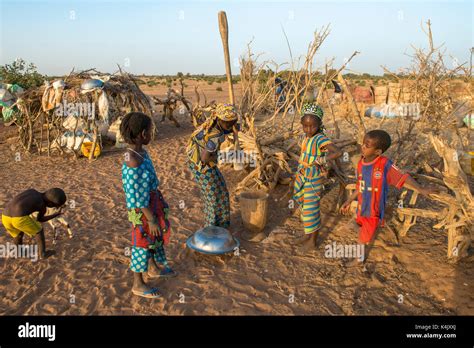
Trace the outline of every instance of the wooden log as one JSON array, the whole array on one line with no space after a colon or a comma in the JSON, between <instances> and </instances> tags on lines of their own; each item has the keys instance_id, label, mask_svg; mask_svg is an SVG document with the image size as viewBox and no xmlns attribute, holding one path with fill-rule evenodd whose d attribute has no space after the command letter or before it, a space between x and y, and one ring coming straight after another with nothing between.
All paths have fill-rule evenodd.
<instances>
[{"instance_id":1,"label":"wooden log","mask_svg":"<svg viewBox=\"0 0 474 348\"><path fill-rule=\"evenodd\" d=\"M330 140L336 145L337 145L341 143L351 142L352 141L356 141L352 138L347 137L347 138L336 139Z\"/></svg>"},{"instance_id":2,"label":"wooden log","mask_svg":"<svg viewBox=\"0 0 474 348\"><path fill-rule=\"evenodd\" d=\"M444 181L442 179L435 177L427 175L416 173L412 173L414 174L410 174L416 179L417 178L422 178L433 182L440 185L444 185Z\"/></svg>"},{"instance_id":3,"label":"wooden log","mask_svg":"<svg viewBox=\"0 0 474 348\"><path fill-rule=\"evenodd\" d=\"M453 227L448 230L448 245L452 245L451 248L448 246L448 258L453 262L457 262L462 258L468 256L468 250L471 243L471 238L468 233L465 232L464 228L457 228Z\"/></svg>"},{"instance_id":4,"label":"wooden log","mask_svg":"<svg viewBox=\"0 0 474 348\"><path fill-rule=\"evenodd\" d=\"M275 143L278 142L286 140L292 137L295 133L293 132L285 132L285 133L281 135L279 134L273 136L269 138L263 139L260 141L259 142L261 146L267 146Z\"/></svg>"},{"instance_id":5,"label":"wooden log","mask_svg":"<svg viewBox=\"0 0 474 348\"><path fill-rule=\"evenodd\" d=\"M344 92L348 95L350 100L350 104L358 122L357 137L357 142L362 145L363 139L363 138L366 132L366 128L360 112L358 108L354 98L347 84L342 75L343 74L338 74L338 80L341 84L343 86Z\"/></svg>"},{"instance_id":6,"label":"wooden log","mask_svg":"<svg viewBox=\"0 0 474 348\"><path fill-rule=\"evenodd\" d=\"M237 190L239 190L245 187L249 181L250 181L257 176L258 176L259 172L259 168L256 168L250 172L245 178L241 180L239 184L237 186Z\"/></svg>"},{"instance_id":7,"label":"wooden log","mask_svg":"<svg viewBox=\"0 0 474 348\"><path fill-rule=\"evenodd\" d=\"M270 190L273 190L276 186L278 182L281 171L282 171L280 167L278 167L274 175L273 179L270 184Z\"/></svg>"},{"instance_id":8,"label":"wooden log","mask_svg":"<svg viewBox=\"0 0 474 348\"><path fill-rule=\"evenodd\" d=\"M49 111L46 115L46 120L47 128L46 132L47 142L47 153L49 157L50 155L51 148L50 133L50 128L49 117L50 113Z\"/></svg>"},{"instance_id":9,"label":"wooden log","mask_svg":"<svg viewBox=\"0 0 474 348\"><path fill-rule=\"evenodd\" d=\"M39 155L43 154L42 153L42 149L43 135L43 126L42 126L44 122L44 113L42 113L41 120L40 119L41 124L40 131L40 138L38 150Z\"/></svg>"},{"instance_id":10,"label":"wooden log","mask_svg":"<svg viewBox=\"0 0 474 348\"><path fill-rule=\"evenodd\" d=\"M235 103L233 86L232 81L232 77L230 59L228 39L228 23L225 11L220 11L218 14L219 28L223 46L226 71L226 75L228 83L229 89L229 95L230 103L234 105Z\"/></svg>"},{"instance_id":11,"label":"wooden log","mask_svg":"<svg viewBox=\"0 0 474 348\"><path fill-rule=\"evenodd\" d=\"M293 152L289 151L288 153L287 151L287 154L290 158L291 159L298 161L299 161L300 155L297 154Z\"/></svg>"},{"instance_id":12,"label":"wooden log","mask_svg":"<svg viewBox=\"0 0 474 348\"><path fill-rule=\"evenodd\" d=\"M396 211L401 214L409 216L420 217L427 218L438 219L440 215L440 212L435 211L431 211L423 209L415 208L397 208Z\"/></svg>"},{"instance_id":13,"label":"wooden log","mask_svg":"<svg viewBox=\"0 0 474 348\"><path fill-rule=\"evenodd\" d=\"M340 131L337 120L336 119L334 110L333 106L328 98L326 89L325 88L323 94L330 111L335 129L335 138L338 139L339 139L340 135Z\"/></svg>"},{"instance_id":14,"label":"wooden log","mask_svg":"<svg viewBox=\"0 0 474 348\"><path fill-rule=\"evenodd\" d=\"M350 140L346 142L340 142L336 144L339 148L343 148L349 146L358 144L356 140Z\"/></svg>"},{"instance_id":15,"label":"wooden log","mask_svg":"<svg viewBox=\"0 0 474 348\"><path fill-rule=\"evenodd\" d=\"M262 146L261 148L263 153L266 155L271 156L280 153L284 154L287 152L283 149L275 146Z\"/></svg>"},{"instance_id":16,"label":"wooden log","mask_svg":"<svg viewBox=\"0 0 474 348\"><path fill-rule=\"evenodd\" d=\"M411 227L416 224L416 215L408 215L410 216L406 216L403 220L403 223L399 232L400 237L405 237ZM418 192L414 191L413 192L409 202L409 207L414 207L415 204L418 196Z\"/></svg>"},{"instance_id":17,"label":"wooden log","mask_svg":"<svg viewBox=\"0 0 474 348\"><path fill-rule=\"evenodd\" d=\"M457 258L459 255L458 241L458 237L460 236L459 230L455 228L449 228L448 231L448 247L447 254L448 258ZM451 206L445 219L446 222L452 224L454 221L456 214L457 210L455 206Z\"/></svg>"},{"instance_id":18,"label":"wooden log","mask_svg":"<svg viewBox=\"0 0 474 348\"><path fill-rule=\"evenodd\" d=\"M97 145L97 140L98 136L97 131L97 127L94 123L93 138L93 142L89 156L89 161L92 161L94 159L94 155L95 149Z\"/></svg>"},{"instance_id":19,"label":"wooden log","mask_svg":"<svg viewBox=\"0 0 474 348\"><path fill-rule=\"evenodd\" d=\"M466 175L462 170L459 163L457 152L446 144L441 139L430 134L430 140L438 154L443 158L444 166L443 176L444 176L443 180L450 189L457 193L457 200L466 207L469 207L471 212L474 211L474 200L469 188Z\"/></svg>"}]
</instances>

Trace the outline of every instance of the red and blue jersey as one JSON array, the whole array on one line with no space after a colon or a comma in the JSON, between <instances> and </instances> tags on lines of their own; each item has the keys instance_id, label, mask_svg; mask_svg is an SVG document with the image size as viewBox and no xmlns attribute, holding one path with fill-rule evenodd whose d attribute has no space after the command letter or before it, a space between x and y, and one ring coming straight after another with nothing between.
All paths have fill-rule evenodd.
<instances>
[{"instance_id":1,"label":"red and blue jersey","mask_svg":"<svg viewBox=\"0 0 474 348\"><path fill-rule=\"evenodd\" d=\"M401 188L404 184L408 175L403 173L393 164L391 160L384 156L380 156L371 162L366 163L361 159L358 164L357 169L357 179L356 188L358 192L358 200L357 217L376 217L383 221L389 185Z\"/></svg>"}]
</instances>

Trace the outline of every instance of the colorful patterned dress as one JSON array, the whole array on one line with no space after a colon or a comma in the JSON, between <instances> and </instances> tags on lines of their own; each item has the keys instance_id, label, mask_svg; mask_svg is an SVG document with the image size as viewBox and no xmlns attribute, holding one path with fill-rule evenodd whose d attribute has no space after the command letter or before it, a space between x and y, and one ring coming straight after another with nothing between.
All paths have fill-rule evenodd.
<instances>
[{"instance_id":1,"label":"colorful patterned dress","mask_svg":"<svg viewBox=\"0 0 474 348\"><path fill-rule=\"evenodd\" d=\"M321 225L320 208L320 197L322 186L322 172L321 168L315 161L317 156L321 156L325 152L324 147L331 143L330 139L320 133L310 137L305 137L302 142L301 147L301 153L294 186L294 200L301 205L301 219L303 223L305 234L310 234L319 230Z\"/></svg>"},{"instance_id":2,"label":"colorful patterned dress","mask_svg":"<svg viewBox=\"0 0 474 348\"><path fill-rule=\"evenodd\" d=\"M229 133L222 130L216 125L209 129L200 131L191 137L187 147L188 165L200 189L201 195L205 204L205 222L206 226L216 226L228 228L230 224L230 210L229 195L224 178L217 166L217 159L216 158L205 166L201 161L200 156L201 151L207 151L217 155L221 144L225 139L225 135Z\"/></svg>"},{"instance_id":3,"label":"colorful patterned dress","mask_svg":"<svg viewBox=\"0 0 474 348\"><path fill-rule=\"evenodd\" d=\"M141 273L148 271L148 262L151 257L154 257L155 261L166 266L168 265L165 253L164 246L169 243L170 227L168 217L169 205L165 202L161 193L158 189L159 183L153 164L146 150L143 155L143 162L136 168L129 167L124 162L122 166L122 183L125 194L129 220L132 224L132 245L131 262L130 267L133 272ZM157 218L160 233L162 237L156 237L151 234L146 216L140 208L148 207Z\"/></svg>"}]
</instances>

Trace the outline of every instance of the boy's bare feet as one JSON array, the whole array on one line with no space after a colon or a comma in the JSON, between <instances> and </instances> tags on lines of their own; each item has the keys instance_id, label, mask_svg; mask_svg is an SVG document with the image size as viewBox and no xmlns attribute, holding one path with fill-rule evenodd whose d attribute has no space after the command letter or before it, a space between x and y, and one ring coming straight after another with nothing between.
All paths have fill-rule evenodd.
<instances>
[{"instance_id":1,"label":"boy's bare feet","mask_svg":"<svg viewBox=\"0 0 474 348\"><path fill-rule=\"evenodd\" d=\"M310 233L312 234L307 234L296 242L298 244L301 251L301 252L305 253L311 250L315 249L317 237L317 233Z\"/></svg>"},{"instance_id":2,"label":"boy's bare feet","mask_svg":"<svg viewBox=\"0 0 474 348\"><path fill-rule=\"evenodd\" d=\"M15 246L18 246L23 244L23 239L24 233L22 232L20 232L18 236L13 239Z\"/></svg>"},{"instance_id":3,"label":"boy's bare feet","mask_svg":"<svg viewBox=\"0 0 474 348\"><path fill-rule=\"evenodd\" d=\"M294 217L299 217L301 215L302 207L303 206L299 205L292 211L290 211L291 216Z\"/></svg>"},{"instance_id":4,"label":"boy's bare feet","mask_svg":"<svg viewBox=\"0 0 474 348\"><path fill-rule=\"evenodd\" d=\"M354 258L349 260L345 262L344 261L344 266L347 267L355 267L357 266L364 267L364 262L357 258Z\"/></svg>"}]
</instances>

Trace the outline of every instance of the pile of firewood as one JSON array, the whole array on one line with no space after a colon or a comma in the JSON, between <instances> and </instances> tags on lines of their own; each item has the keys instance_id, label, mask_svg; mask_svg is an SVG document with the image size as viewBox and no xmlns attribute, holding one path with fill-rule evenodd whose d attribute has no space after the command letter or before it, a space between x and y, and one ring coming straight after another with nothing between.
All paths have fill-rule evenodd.
<instances>
[{"instance_id":1,"label":"pile of firewood","mask_svg":"<svg viewBox=\"0 0 474 348\"><path fill-rule=\"evenodd\" d=\"M470 191L468 180L465 173L462 170L457 159L456 150L448 145L438 137L430 135L430 140L436 152L443 160L443 172L432 169L430 175L417 175L421 179L428 180L432 184L438 185L443 192L429 196L446 207L441 212L424 209L416 208L415 205L417 201L418 194L413 192L407 207L399 207L396 211L397 215L393 217L391 221L395 226L400 236L404 237L412 226L416 224L417 217L428 218L433 219L439 222L432 227L438 229L444 228L448 234L448 246L447 255L450 260L455 261L468 255L468 249L474 237L474 199ZM403 198L406 192L402 193ZM450 194L447 192L453 192L454 194Z\"/></svg>"},{"instance_id":2,"label":"pile of firewood","mask_svg":"<svg viewBox=\"0 0 474 348\"><path fill-rule=\"evenodd\" d=\"M255 156L255 168L248 166L250 171L242 181L237 185L237 190L248 190L259 189L267 191L273 190L277 184L289 185L292 181L292 176L294 173L301 153L300 145L303 135L300 129L296 130L288 130L279 123L268 126L261 125L256 126L253 118L246 118L245 127L239 134L239 139L242 150L249 155ZM342 148L353 145L357 142L354 139L346 138L344 139L333 139L333 143ZM344 180L344 176L334 164L338 179Z\"/></svg>"}]
</instances>

